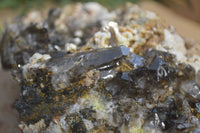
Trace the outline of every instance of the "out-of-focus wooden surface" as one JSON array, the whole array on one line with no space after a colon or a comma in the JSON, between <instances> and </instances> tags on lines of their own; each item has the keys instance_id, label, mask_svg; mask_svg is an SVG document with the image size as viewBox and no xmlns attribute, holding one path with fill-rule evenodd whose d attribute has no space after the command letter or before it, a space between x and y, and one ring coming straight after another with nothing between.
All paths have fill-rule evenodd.
<instances>
[{"instance_id":1,"label":"out-of-focus wooden surface","mask_svg":"<svg viewBox=\"0 0 200 133\"><path fill-rule=\"evenodd\" d=\"M3 71L0 65L0 133L18 133L20 132L18 128L19 119L18 114L14 107L13 102L14 104L15 99L17 99L19 95L20 89L16 82L12 79L11 74L9 71Z\"/></svg>"},{"instance_id":2,"label":"out-of-focus wooden surface","mask_svg":"<svg viewBox=\"0 0 200 133\"><path fill-rule=\"evenodd\" d=\"M176 12L182 15L195 20L196 21L200 22L200 0L163 0L163 3L167 6L171 8Z\"/></svg>"}]
</instances>

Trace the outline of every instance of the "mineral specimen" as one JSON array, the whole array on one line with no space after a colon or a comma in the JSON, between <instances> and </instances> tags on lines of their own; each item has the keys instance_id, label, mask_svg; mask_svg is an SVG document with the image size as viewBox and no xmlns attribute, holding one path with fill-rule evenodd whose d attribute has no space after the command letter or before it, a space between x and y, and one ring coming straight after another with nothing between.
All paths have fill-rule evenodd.
<instances>
[{"instance_id":1,"label":"mineral specimen","mask_svg":"<svg viewBox=\"0 0 200 133\"><path fill-rule=\"evenodd\" d=\"M62 133L66 132L79 133L93 132L112 133L161 132L199 132L200 130L200 68L200 52L191 52L191 49L196 50L200 46L190 44L180 37L172 27L168 28L160 18L156 14L129 3L123 7L111 12L97 3L87 3L83 4L77 3L78 4L69 5L62 9L51 9L47 19L38 16L38 21L30 16L18 19L7 25L1 42L2 52L2 64L4 68L12 69L14 79L16 79L21 86L21 91L20 98L15 102L15 106L19 113L21 122L19 128L25 133Z\"/></svg>"}]
</instances>

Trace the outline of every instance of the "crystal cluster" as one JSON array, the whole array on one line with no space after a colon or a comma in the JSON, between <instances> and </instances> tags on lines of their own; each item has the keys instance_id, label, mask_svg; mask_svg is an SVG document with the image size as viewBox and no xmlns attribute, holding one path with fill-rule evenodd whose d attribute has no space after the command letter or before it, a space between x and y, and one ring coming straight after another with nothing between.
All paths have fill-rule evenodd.
<instances>
[{"instance_id":1,"label":"crystal cluster","mask_svg":"<svg viewBox=\"0 0 200 133\"><path fill-rule=\"evenodd\" d=\"M40 13L30 13L25 17L16 19L6 26L1 43L2 51L2 64L4 68L12 70L13 77L21 86L20 98L15 102L15 106L19 113L21 122L19 128L25 133L114 133L159 132L200 132L200 57L198 46L187 43L184 39L177 34L173 27L167 27L161 18L153 12L147 11L135 5L128 3L123 7L113 11L109 11L97 3L76 3L65 7L62 9L51 9L47 18L42 17Z\"/></svg>"}]
</instances>

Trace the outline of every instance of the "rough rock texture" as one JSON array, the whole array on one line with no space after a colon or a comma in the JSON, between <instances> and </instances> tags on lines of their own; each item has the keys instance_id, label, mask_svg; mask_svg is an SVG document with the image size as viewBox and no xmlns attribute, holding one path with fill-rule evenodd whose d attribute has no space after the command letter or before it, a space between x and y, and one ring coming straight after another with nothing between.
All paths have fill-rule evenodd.
<instances>
[{"instance_id":1,"label":"rough rock texture","mask_svg":"<svg viewBox=\"0 0 200 133\"><path fill-rule=\"evenodd\" d=\"M14 103L19 113L21 121L20 128L24 133L35 133L39 132L46 133L59 133L70 132L74 133L97 132L120 133L151 132L200 132L200 127L199 123L200 103L200 56L198 50L198 45L193 45L184 41L176 32L173 27L168 28L160 18L154 12L146 11L135 5L128 3L123 7L111 12L97 3L90 3L82 4L79 3L67 6L62 9L50 9L48 18L43 18L39 16L37 20L30 16L24 18L13 20L12 24L8 24L3 36L1 43L2 49L2 61L3 67L12 69L14 79L16 79L21 86L21 91L20 98Z\"/></svg>"}]
</instances>

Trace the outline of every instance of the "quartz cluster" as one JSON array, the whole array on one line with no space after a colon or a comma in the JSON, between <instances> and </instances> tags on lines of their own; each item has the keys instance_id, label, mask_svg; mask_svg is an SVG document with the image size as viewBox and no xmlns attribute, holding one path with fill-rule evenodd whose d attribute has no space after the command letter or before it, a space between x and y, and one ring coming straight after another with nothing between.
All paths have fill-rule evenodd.
<instances>
[{"instance_id":1,"label":"quartz cluster","mask_svg":"<svg viewBox=\"0 0 200 133\"><path fill-rule=\"evenodd\" d=\"M1 52L2 64L4 68L12 70L13 77L21 86L20 98L15 102L15 106L19 113L21 122L19 126L22 132L27 133L135 133L140 132L144 133L155 132L200 132L200 54L199 45L194 45L186 41L178 35L173 27L168 27L160 17L154 13L143 9L136 5L128 3L123 7L110 12L105 8L97 3L92 2L83 4L79 3L68 5L61 9L56 8L49 11L48 17L43 17L39 12L31 12L25 17L15 19L6 26L1 42Z\"/></svg>"}]
</instances>

